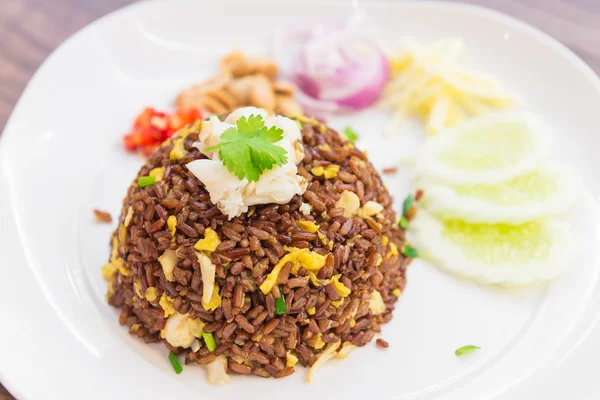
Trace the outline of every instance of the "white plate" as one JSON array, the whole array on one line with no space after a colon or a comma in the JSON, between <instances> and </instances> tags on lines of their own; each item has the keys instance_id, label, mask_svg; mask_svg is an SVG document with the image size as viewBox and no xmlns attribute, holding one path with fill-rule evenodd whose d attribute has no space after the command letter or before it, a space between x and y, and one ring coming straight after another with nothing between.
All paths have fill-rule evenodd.
<instances>
[{"instance_id":1,"label":"white plate","mask_svg":"<svg viewBox=\"0 0 600 400\"><path fill-rule=\"evenodd\" d=\"M589 189L578 208L582 217L576 221L584 238L581 244L581 260L574 261L569 272L547 287L515 292L480 287L442 273L419 261L410 269L408 287L382 336L391 343L386 351L372 345L354 352L348 359L329 362L308 386L304 383L305 369L282 381L235 376L231 386L216 388L206 385L204 368L189 366L178 376L173 373L163 346L147 346L118 326L116 311L104 302L105 285L98 270L108 256L108 238L112 227L93 223L92 208L108 209L116 216L126 188L142 161L123 152L120 139L144 105L168 108L177 91L215 71L219 57L236 45L251 53L263 53L270 33L277 28L308 21L334 20L352 13L349 2L228 1L180 1L140 3L100 19L68 40L41 66L19 101L0 141L0 310L0 380L20 399L182 398L230 399L279 397L287 399L326 398L472 399L599 398L600 386L596 378L600 348L598 270L598 205L600 160L596 155L599 143L600 82L587 66L571 52L547 36L519 22L495 12L460 4L363 2L363 14L391 45L407 35L425 41L448 35L464 37L467 43L466 64L498 75L508 87L524 94L529 110L540 114L554 127L562 156L578 168ZM390 165L413 150L421 131L413 125L391 139L379 136L384 121L373 112L333 121L337 127L351 122L362 135L360 143L379 167ZM467 344L481 345L480 352L457 359L453 350ZM389 181L390 188L399 199L404 193L400 181Z\"/></svg>"}]
</instances>

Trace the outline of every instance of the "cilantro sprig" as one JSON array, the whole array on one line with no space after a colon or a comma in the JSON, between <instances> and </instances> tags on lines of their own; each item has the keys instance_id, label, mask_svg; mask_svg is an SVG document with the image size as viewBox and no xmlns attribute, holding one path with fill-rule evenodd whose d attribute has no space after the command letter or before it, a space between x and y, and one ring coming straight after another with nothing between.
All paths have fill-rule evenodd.
<instances>
[{"instance_id":1,"label":"cilantro sprig","mask_svg":"<svg viewBox=\"0 0 600 400\"><path fill-rule=\"evenodd\" d=\"M220 158L228 171L232 173L241 180L247 178L250 182L257 181L263 172L271 169L275 166L281 166L287 162L287 151L283 148L274 144L283 139L283 130L274 126L270 128L266 128L262 116L252 114L248 118L242 117L237 120L236 127L231 127L221 134L221 143L205 150L218 150Z\"/></svg>"}]
</instances>

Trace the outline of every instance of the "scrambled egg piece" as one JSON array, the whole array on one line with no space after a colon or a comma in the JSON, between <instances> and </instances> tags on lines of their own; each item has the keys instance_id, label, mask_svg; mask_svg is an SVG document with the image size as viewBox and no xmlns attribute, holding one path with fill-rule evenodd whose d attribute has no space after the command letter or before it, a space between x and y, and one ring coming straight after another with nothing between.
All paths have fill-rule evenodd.
<instances>
[{"instance_id":1,"label":"scrambled egg piece","mask_svg":"<svg viewBox=\"0 0 600 400\"><path fill-rule=\"evenodd\" d=\"M302 214L306 216L310 215L311 211L312 211L312 207L309 203L305 203L303 202L299 208L299 210Z\"/></svg>"},{"instance_id":2,"label":"scrambled egg piece","mask_svg":"<svg viewBox=\"0 0 600 400\"><path fill-rule=\"evenodd\" d=\"M286 367L289 368L293 367L298 362L298 358L292 353L288 349L286 356Z\"/></svg>"},{"instance_id":3,"label":"scrambled egg piece","mask_svg":"<svg viewBox=\"0 0 600 400\"><path fill-rule=\"evenodd\" d=\"M314 315L316 312L316 311L315 307L310 307L312 308L307 309L307 313L310 315Z\"/></svg>"},{"instance_id":4,"label":"scrambled egg piece","mask_svg":"<svg viewBox=\"0 0 600 400\"><path fill-rule=\"evenodd\" d=\"M226 373L228 364L225 355L220 355L211 363L206 366L207 369L208 381L210 384L217 385L221 386L222 385L231 383L231 377Z\"/></svg>"},{"instance_id":5,"label":"scrambled egg piece","mask_svg":"<svg viewBox=\"0 0 600 400\"><path fill-rule=\"evenodd\" d=\"M341 194L339 199L335 204L337 208L344 208L344 217L349 218L356 214L356 213L360 207L360 200L357 195L353 192L345 190Z\"/></svg>"},{"instance_id":6,"label":"scrambled egg piece","mask_svg":"<svg viewBox=\"0 0 600 400\"><path fill-rule=\"evenodd\" d=\"M203 289L202 302L204 307L211 302L215 286L215 276L216 266L212 262L210 258L203 253L197 252L197 257L200 265L203 285Z\"/></svg>"},{"instance_id":7,"label":"scrambled egg piece","mask_svg":"<svg viewBox=\"0 0 600 400\"><path fill-rule=\"evenodd\" d=\"M171 249L166 249L162 255L158 259L158 260L162 267L165 277L169 281L174 281L173 271L177 263L178 259L175 251Z\"/></svg>"},{"instance_id":8,"label":"scrambled egg piece","mask_svg":"<svg viewBox=\"0 0 600 400\"><path fill-rule=\"evenodd\" d=\"M171 315L176 313L176 311L173 304L174 300L174 299L166 295L166 293L163 293L159 302L159 304L164 311L164 317L166 318L170 316Z\"/></svg>"},{"instance_id":9,"label":"scrambled egg piece","mask_svg":"<svg viewBox=\"0 0 600 400\"><path fill-rule=\"evenodd\" d=\"M144 298L145 296L146 300L152 303L155 302L158 296L157 297L156 288L154 287L148 287L145 292Z\"/></svg>"},{"instance_id":10,"label":"scrambled egg piece","mask_svg":"<svg viewBox=\"0 0 600 400\"><path fill-rule=\"evenodd\" d=\"M306 378L306 383L310 383L311 379L318 369L322 367L326 362L335 356L336 351L340 345L341 341L334 343L330 343L325 349L319 356L309 371Z\"/></svg>"},{"instance_id":11,"label":"scrambled egg piece","mask_svg":"<svg viewBox=\"0 0 600 400\"><path fill-rule=\"evenodd\" d=\"M141 284L138 280L134 278L134 282L133 287L134 285L134 290L137 296L141 299L145 298L144 297L144 295L142 292Z\"/></svg>"},{"instance_id":12,"label":"scrambled egg piece","mask_svg":"<svg viewBox=\"0 0 600 400\"><path fill-rule=\"evenodd\" d=\"M387 246L388 242L389 242L389 238L387 236L383 236L382 239L382 245Z\"/></svg>"},{"instance_id":13,"label":"scrambled egg piece","mask_svg":"<svg viewBox=\"0 0 600 400\"><path fill-rule=\"evenodd\" d=\"M373 315L379 315L383 313L385 311L386 307L381 295L379 291L375 290L372 293L371 298L369 304L369 308Z\"/></svg>"},{"instance_id":14,"label":"scrambled egg piece","mask_svg":"<svg viewBox=\"0 0 600 400\"><path fill-rule=\"evenodd\" d=\"M344 302L344 298L340 298L342 299L335 301L331 301L331 303L335 308L339 308Z\"/></svg>"},{"instance_id":15,"label":"scrambled egg piece","mask_svg":"<svg viewBox=\"0 0 600 400\"><path fill-rule=\"evenodd\" d=\"M351 292L351 290L341 282L338 280L341 278L341 274L340 274L333 276L332 280L333 284L335 287L337 292L340 297L344 297L348 296Z\"/></svg>"},{"instance_id":16,"label":"scrambled egg piece","mask_svg":"<svg viewBox=\"0 0 600 400\"><path fill-rule=\"evenodd\" d=\"M133 210L132 206L129 206L127 210L127 211L126 215L124 219L124 223L125 227L129 226L133 217Z\"/></svg>"},{"instance_id":17,"label":"scrambled egg piece","mask_svg":"<svg viewBox=\"0 0 600 400\"><path fill-rule=\"evenodd\" d=\"M399 254L398 249L395 243L391 242L390 245L390 250L388 253L387 252L386 259L390 259L390 258Z\"/></svg>"},{"instance_id":18,"label":"scrambled egg piece","mask_svg":"<svg viewBox=\"0 0 600 400\"><path fill-rule=\"evenodd\" d=\"M184 137L179 137L173 140L173 147L169 154L169 158L174 161L183 158L187 153L187 152L184 147Z\"/></svg>"},{"instance_id":19,"label":"scrambled egg piece","mask_svg":"<svg viewBox=\"0 0 600 400\"><path fill-rule=\"evenodd\" d=\"M118 229L118 237L119 243L124 244L126 243L126 239L127 233L125 225L122 223L120 223Z\"/></svg>"},{"instance_id":20,"label":"scrambled egg piece","mask_svg":"<svg viewBox=\"0 0 600 400\"><path fill-rule=\"evenodd\" d=\"M173 237L173 241L175 240L175 236L177 224L177 220L176 216L172 215L168 217L167 221L167 225Z\"/></svg>"},{"instance_id":21,"label":"scrambled egg piece","mask_svg":"<svg viewBox=\"0 0 600 400\"><path fill-rule=\"evenodd\" d=\"M211 252L215 251L217 247L222 243L218 235L214 230L210 228L206 228L204 233L205 237L202 239L198 240L194 247L197 251L202 251L202 250Z\"/></svg>"},{"instance_id":22,"label":"scrambled egg piece","mask_svg":"<svg viewBox=\"0 0 600 400\"><path fill-rule=\"evenodd\" d=\"M330 179L336 177L340 169L339 165L332 164L324 168L323 166L315 167L311 169L311 173L316 176L324 176L326 180L327 179Z\"/></svg>"},{"instance_id":23,"label":"scrambled egg piece","mask_svg":"<svg viewBox=\"0 0 600 400\"><path fill-rule=\"evenodd\" d=\"M304 267L307 271L318 272L325 264L327 257L309 250L305 248L301 249L292 247L284 247L289 252L281 258L279 262L268 275L264 282L260 285L260 289L265 295L269 293L274 285L277 283L278 274L287 262L292 262L292 273L295 275L300 267Z\"/></svg>"},{"instance_id":24,"label":"scrambled egg piece","mask_svg":"<svg viewBox=\"0 0 600 400\"><path fill-rule=\"evenodd\" d=\"M322 339L322 333L320 332L316 335L316 339L313 347L318 350L324 347L325 346L325 342Z\"/></svg>"},{"instance_id":25,"label":"scrambled egg piece","mask_svg":"<svg viewBox=\"0 0 600 400\"><path fill-rule=\"evenodd\" d=\"M299 228L306 232L313 233L317 232L318 228L319 230L319 225L311 221L306 221L298 220L296 222Z\"/></svg>"},{"instance_id":26,"label":"scrambled egg piece","mask_svg":"<svg viewBox=\"0 0 600 400\"><path fill-rule=\"evenodd\" d=\"M375 264L375 266L377 266L381 265L383 261L383 257L378 253L377 254L377 260Z\"/></svg>"},{"instance_id":27,"label":"scrambled egg piece","mask_svg":"<svg viewBox=\"0 0 600 400\"><path fill-rule=\"evenodd\" d=\"M219 292L220 289L218 283L214 283L214 287L210 301L207 303L202 302L203 307L208 310L212 311L219 307L221 303L221 298Z\"/></svg>"},{"instance_id":28,"label":"scrambled egg piece","mask_svg":"<svg viewBox=\"0 0 600 400\"><path fill-rule=\"evenodd\" d=\"M187 348L191 347L193 342L197 339L191 332L188 322L188 318L186 315L182 315L178 313L173 313L168 319L163 330L161 330L161 337L173 346L178 347Z\"/></svg>"},{"instance_id":29,"label":"scrambled egg piece","mask_svg":"<svg viewBox=\"0 0 600 400\"><path fill-rule=\"evenodd\" d=\"M392 292L394 296L399 297L401 296L402 292L399 288L397 288L392 291Z\"/></svg>"},{"instance_id":30,"label":"scrambled egg piece","mask_svg":"<svg viewBox=\"0 0 600 400\"><path fill-rule=\"evenodd\" d=\"M324 286L332 282L332 280L330 279L318 279L315 273L310 271L309 270L308 275L311 281L315 287Z\"/></svg>"},{"instance_id":31,"label":"scrambled egg piece","mask_svg":"<svg viewBox=\"0 0 600 400\"><path fill-rule=\"evenodd\" d=\"M333 248L334 243L331 241L329 241L325 234L321 232L317 232L317 235L321 241L324 245L328 246L328 247L331 251Z\"/></svg>"},{"instance_id":32,"label":"scrambled egg piece","mask_svg":"<svg viewBox=\"0 0 600 400\"><path fill-rule=\"evenodd\" d=\"M342 347L336 355L336 358L338 358L342 359L347 358L350 353L357 347L349 342L345 342Z\"/></svg>"},{"instance_id":33,"label":"scrambled egg piece","mask_svg":"<svg viewBox=\"0 0 600 400\"><path fill-rule=\"evenodd\" d=\"M150 176L154 177L156 182L158 182L162 181L164 175L165 169L164 167L153 168L149 173L149 177Z\"/></svg>"},{"instance_id":34,"label":"scrambled egg piece","mask_svg":"<svg viewBox=\"0 0 600 400\"><path fill-rule=\"evenodd\" d=\"M114 235L112 238L112 244L110 261L114 261L118 256L118 241L116 237Z\"/></svg>"},{"instance_id":35,"label":"scrambled egg piece","mask_svg":"<svg viewBox=\"0 0 600 400\"><path fill-rule=\"evenodd\" d=\"M114 271L111 269L115 268L124 276L129 276L133 273L131 271L125 268L124 261L122 258L116 258L115 260L111 262L112 266L108 268L108 264L103 267L103 276L106 267L106 272L108 273L112 272L111 278L113 275L114 277Z\"/></svg>"},{"instance_id":36,"label":"scrambled egg piece","mask_svg":"<svg viewBox=\"0 0 600 400\"><path fill-rule=\"evenodd\" d=\"M112 280L114 278L114 274L120 269L119 264L123 264L123 259L119 258L113 261L106 264L101 268L103 278L108 281Z\"/></svg>"},{"instance_id":37,"label":"scrambled egg piece","mask_svg":"<svg viewBox=\"0 0 600 400\"><path fill-rule=\"evenodd\" d=\"M359 216L363 217L370 217L378 214L382 211L384 207L380 204L374 201L367 201L364 206L360 208L357 212Z\"/></svg>"}]
</instances>

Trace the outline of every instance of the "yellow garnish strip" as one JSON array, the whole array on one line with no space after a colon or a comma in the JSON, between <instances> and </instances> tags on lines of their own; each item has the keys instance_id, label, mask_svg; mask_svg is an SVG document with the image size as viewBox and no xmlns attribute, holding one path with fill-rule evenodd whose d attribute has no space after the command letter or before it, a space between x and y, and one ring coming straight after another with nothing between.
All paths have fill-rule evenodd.
<instances>
[{"instance_id":1,"label":"yellow garnish strip","mask_svg":"<svg viewBox=\"0 0 600 400\"><path fill-rule=\"evenodd\" d=\"M310 383L313 376L316 372L319 369L329 360L335 356L335 352L339 347L342 342L339 341L335 343L330 343L321 354L320 354L315 362L310 369L306 377L306 383Z\"/></svg>"},{"instance_id":2,"label":"yellow garnish strip","mask_svg":"<svg viewBox=\"0 0 600 400\"><path fill-rule=\"evenodd\" d=\"M463 70L457 67L457 61L464 47L464 43L456 39L445 39L428 46L421 46L411 41L406 41L403 52L391 56L392 77L384 91L383 105L393 108L395 112L390 125L386 128L387 132L394 131L405 116L416 115L426 122L427 133L435 134L448 127L461 122L465 114L478 115L487 112L493 108L504 108L520 102L520 97L504 89L496 79L476 72Z\"/></svg>"},{"instance_id":3,"label":"yellow garnish strip","mask_svg":"<svg viewBox=\"0 0 600 400\"><path fill-rule=\"evenodd\" d=\"M306 249L301 249L287 246L283 248L289 252L281 258L279 262L274 267L265 280L260 286L260 290L266 295L270 292L272 288L277 282L278 276L284 265L288 262L292 262L292 268L291 273L296 274L300 267L303 267L308 271L317 273L325 264L327 256L324 256Z\"/></svg>"}]
</instances>

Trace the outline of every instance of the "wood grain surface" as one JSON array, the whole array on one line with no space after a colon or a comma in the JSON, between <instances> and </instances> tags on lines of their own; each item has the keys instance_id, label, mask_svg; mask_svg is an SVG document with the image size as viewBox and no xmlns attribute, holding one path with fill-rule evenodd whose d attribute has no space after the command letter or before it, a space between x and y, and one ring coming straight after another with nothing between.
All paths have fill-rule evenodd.
<instances>
[{"instance_id":1,"label":"wood grain surface","mask_svg":"<svg viewBox=\"0 0 600 400\"><path fill-rule=\"evenodd\" d=\"M30 78L49 53L71 35L92 21L110 12L133 2L129 0L3 0L0 15L0 86L0 129L3 129L14 106ZM564 43L591 65L594 70L600 74L600 0L465 0L467 2L495 9L516 17L537 27ZM14 399L0 383L0 400Z\"/></svg>"}]
</instances>

